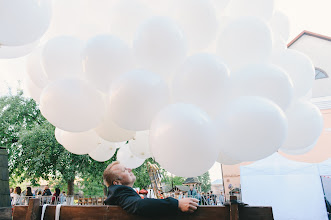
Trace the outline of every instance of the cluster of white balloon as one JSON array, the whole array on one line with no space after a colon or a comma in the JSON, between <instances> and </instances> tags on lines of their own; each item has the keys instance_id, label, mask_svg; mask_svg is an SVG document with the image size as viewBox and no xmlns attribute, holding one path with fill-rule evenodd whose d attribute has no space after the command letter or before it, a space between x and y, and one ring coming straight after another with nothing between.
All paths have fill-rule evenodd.
<instances>
[{"instance_id":1,"label":"cluster of white balloon","mask_svg":"<svg viewBox=\"0 0 331 220\"><path fill-rule=\"evenodd\" d=\"M258 160L268 156L280 149L295 154L310 149L322 131L323 122L319 109L307 100L306 95L311 88L314 78L314 67L308 56L287 48L285 43L289 37L289 26L287 16L274 9L274 0L183 0L179 1L135 0L120 0L113 7L110 33L94 36L85 43L71 36L58 36L48 41L40 50L36 51L27 58L27 69L30 79L28 83L33 98L39 103L42 114L56 127L56 139L70 151L77 154L89 154L92 158L102 161L109 159L118 145L129 140L129 144L121 147L116 157L126 165L133 168L142 164L145 159L152 156L166 169L173 174L186 177L202 175L217 161L226 164Z\"/></svg>"}]
</instances>

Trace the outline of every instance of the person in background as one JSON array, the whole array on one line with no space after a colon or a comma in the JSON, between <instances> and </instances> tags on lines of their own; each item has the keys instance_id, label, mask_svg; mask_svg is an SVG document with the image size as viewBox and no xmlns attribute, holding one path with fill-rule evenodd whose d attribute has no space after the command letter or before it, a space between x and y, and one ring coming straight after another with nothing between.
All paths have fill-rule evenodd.
<instances>
[{"instance_id":1,"label":"person in background","mask_svg":"<svg viewBox=\"0 0 331 220\"><path fill-rule=\"evenodd\" d=\"M219 201L220 205L223 205L224 203L224 196L222 191L219 197Z\"/></svg>"},{"instance_id":2,"label":"person in background","mask_svg":"<svg viewBox=\"0 0 331 220\"><path fill-rule=\"evenodd\" d=\"M211 203L209 204L214 205L218 204L217 203L216 199L217 201L217 197L214 193L213 195L213 191L210 191L210 197Z\"/></svg>"},{"instance_id":3,"label":"person in background","mask_svg":"<svg viewBox=\"0 0 331 220\"><path fill-rule=\"evenodd\" d=\"M32 192L32 191L31 187L27 187L26 193L27 194L25 195L30 197L34 196Z\"/></svg>"},{"instance_id":4,"label":"person in background","mask_svg":"<svg viewBox=\"0 0 331 220\"><path fill-rule=\"evenodd\" d=\"M14 190L12 198L12 204L11 202L12 207L14 205L20 205L21 199L20 200L21 193L21 189L20 187L16 187Z\"/></svg>"},{"instance_id":5,"label":"person in background","mask_svg":"<svg viewBox=\"0 0 331 220\"><path fill-rule=\"evenodd\" d=\"M190 185L190 190L188 192L188 196L191 198L197 198L197 193L196 189L194 189L193 185Z\"/></svg>"},{"instance_id":6,"label":"person in background","mask_svg":"<svg viewBox=\"0 0 331 220\"><path fill-rule=\"evenodd\" d=\"M50 190L48 185L46 185L43 193L42 196L51 196L52 194Z\"/></svg>"},{"instance_id":7,"label":"person in background","mask_svg":"<svg viewBox=\"0 0 331 220\"><path fill-rule=\"evenodd\" d=\"M55 188L55 192L52 197L52 204L57 204L59 200L60 193L60 189L59 188Z\"/></svg>"}]
</instances>

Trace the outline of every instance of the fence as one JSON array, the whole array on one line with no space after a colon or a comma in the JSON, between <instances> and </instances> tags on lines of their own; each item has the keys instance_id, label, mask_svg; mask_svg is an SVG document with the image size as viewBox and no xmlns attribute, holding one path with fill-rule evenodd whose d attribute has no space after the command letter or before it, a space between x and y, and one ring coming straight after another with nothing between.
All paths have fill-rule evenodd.
<instances>
[{"instance_id":1,"label":"fence","mask_svg":"<svg viewBox=\"0 0 331 220\"><path fill-rule=\"evenodd\" d=\"M39 198L40 200L40 205L47 204L61 204L70 205L74 205L74 196L63 196L55 197L52 200L53 196L18 196L20 197L16 197L12 198L12 205L28 205L31 198Z\"/></svg>"}]
</instances>

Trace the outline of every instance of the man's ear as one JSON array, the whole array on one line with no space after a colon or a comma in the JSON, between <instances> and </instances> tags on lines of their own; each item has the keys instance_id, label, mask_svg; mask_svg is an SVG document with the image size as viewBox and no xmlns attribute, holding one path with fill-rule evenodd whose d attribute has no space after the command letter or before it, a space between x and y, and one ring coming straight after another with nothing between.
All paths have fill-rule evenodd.
<instances>
[{"instance_id":1,"label":"man's ear","mask_svg":"<svg viewBox=\"0 0 331 220\"><path fill-rule=\"evenodd\" d=\"M121 185L121 183L119 181L115 180L113 181L113 185Z\"/></svg>"}]
</instances>

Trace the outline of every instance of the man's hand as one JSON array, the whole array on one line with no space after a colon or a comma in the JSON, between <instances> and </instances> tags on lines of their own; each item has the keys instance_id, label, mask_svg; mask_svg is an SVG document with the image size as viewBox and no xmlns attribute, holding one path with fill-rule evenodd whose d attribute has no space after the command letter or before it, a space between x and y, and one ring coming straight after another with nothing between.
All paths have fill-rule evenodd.
<instances>
[{"instance_id":1,"label":"man's hand","mask_svg":"<svg viewBox=\"0 0 331 220\"><path fill-rule=\"evenodd\" d=\"M192 198L184 198L179 200L178 201L178 207L180 211L184 212L188 212L192 213L193 212L197 209L199 200Z\"/></svg>"}]
</instances>

